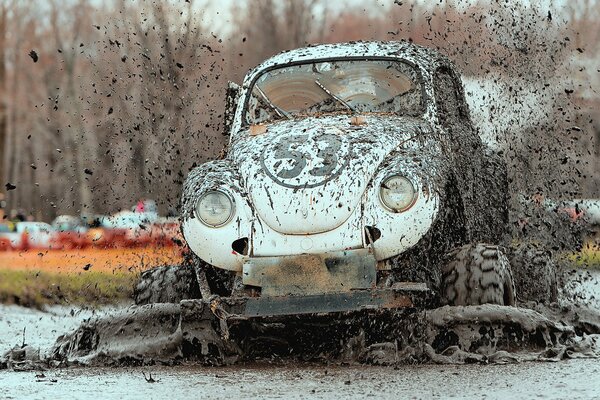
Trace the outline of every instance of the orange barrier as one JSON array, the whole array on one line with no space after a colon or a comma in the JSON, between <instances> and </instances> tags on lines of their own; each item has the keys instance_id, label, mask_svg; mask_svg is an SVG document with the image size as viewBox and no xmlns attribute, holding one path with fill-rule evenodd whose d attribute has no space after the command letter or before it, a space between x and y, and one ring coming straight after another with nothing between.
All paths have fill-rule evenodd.
<instances>
[{"instance_id":1,"label":"orange barrier","mask_svg":"<svg viewBox=\"0 0 600 400\"><path fill-rule=\"evenodd\" d=\"M9 239L0 237L0 251L7 251L12 250L12 245L10 240Z\"/></svg>"},{"instance_id":2,"label":"orange barrier","mask_svg":"<svg viewBox=\"0 0 600 400\"><path fill-rule=\"evenodd\" d=\"M183 259L181 247L174 247L159 247L104 249L91 248L72 250L35 250L0 252L0 269L13 269L68 273L78 272L90 270L101 272L138 272L161 265L174 264L180 263Z\"/></svg>"}]
</instances>

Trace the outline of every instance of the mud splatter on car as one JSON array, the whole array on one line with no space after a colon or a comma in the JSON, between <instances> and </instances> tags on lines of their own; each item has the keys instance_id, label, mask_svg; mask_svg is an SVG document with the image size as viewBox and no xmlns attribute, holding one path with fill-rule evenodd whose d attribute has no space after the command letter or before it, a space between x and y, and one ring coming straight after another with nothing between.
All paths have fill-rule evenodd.
<instances>
[{"instance_id":1,"label":"mud splatter on car","mask_svg":"<svg viewBox=\"0 0 600 400\"><path fill-rule=\"evenodd\" d=\"M572 313L572 305L557 305L559 291L551 252L531 237L548 238L548 233L515 237L510 228L507 169L502 155L486 147L473 127L459 75L452 63L437 51L406 42L361 42L316 46L277 55L249 73L240 89L230 84L226 119L231 142L225 157L192 170L183 186L182 230L191 251L185 264L145 271L136 289L137 306L116 315L89 320L73 333L60 337L48 358L37 361L21 348L5 354L3 366L29 362L49 365L146 363L196 360L210 365L273 357L309 360L347 360L384 364L408 362L496 362L598 355L596 336L600 319L597 312ZM578 243L569 223L535 208L527 224L537 219L564 233L564 243Z\"/></svg>"}]
</instances>

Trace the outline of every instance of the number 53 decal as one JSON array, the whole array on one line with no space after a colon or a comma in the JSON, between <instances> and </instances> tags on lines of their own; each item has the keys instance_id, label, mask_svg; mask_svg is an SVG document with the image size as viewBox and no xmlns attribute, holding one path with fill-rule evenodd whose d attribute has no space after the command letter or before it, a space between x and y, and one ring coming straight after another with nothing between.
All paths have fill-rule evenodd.
<instances>
[{"instance_id":1,"label":"number 53 decal","mask_svg":"<svg viewBox=\"0 0 600 400\"><path fill-rule=\"evenodd\" d=\"M324 131L326 132L281 135L268 145L261 157L262 166L266 173L275 181L283 186L297 188L295 187L309 188L321 185L337 176L345 167L348 161L349 145L347 138L336 133Z\"/></svg>"}]
</instances>

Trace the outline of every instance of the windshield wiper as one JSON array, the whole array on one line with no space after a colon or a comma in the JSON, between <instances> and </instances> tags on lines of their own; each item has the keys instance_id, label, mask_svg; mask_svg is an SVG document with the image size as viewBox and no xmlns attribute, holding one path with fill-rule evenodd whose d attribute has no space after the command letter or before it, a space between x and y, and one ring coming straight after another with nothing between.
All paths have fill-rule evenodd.
<instances>
[{"instance_id":1,"label":"windshield wiper","mask_svg":"<svg viewBox=\"0 0 600 400\"><path fill-rule=\"evenodd\" d=\"M321 83L320 84L319 80L315 80L315 82L324 92L347 108L349 110L353 112L357 112L356 111L352 106L335 94L333 93Z\"/></svg>"},{"instance_id":2,"label":"windshield wiper","mask_svg":"<svg viewBox=\"0 0 600 400\"><path fill-rule=\"evenodd\" d=\"M273 104L270 100L258 85L254 85L254 87L258 92L262 99L270 108L274 110L279 117L284 117L288 119L292 119L292 117L289 113L284 110Z\"/></svg>"}]
</instances>

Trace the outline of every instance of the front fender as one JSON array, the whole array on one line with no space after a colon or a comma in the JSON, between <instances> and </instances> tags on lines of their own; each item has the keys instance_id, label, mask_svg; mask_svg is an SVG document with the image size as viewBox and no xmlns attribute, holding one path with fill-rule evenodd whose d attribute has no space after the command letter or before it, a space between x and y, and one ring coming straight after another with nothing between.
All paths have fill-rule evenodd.
<instances>
[{"instance_id":1,"label":"front fender","mask_svg":"<svg viewBox=\"0 0 600 400\"><path fill-rule=\"evenodd\" d=\"M364 221L365 225L377 228L381 235L372 245L375 256L378 261L386 259L401 254L418 243L420 239L426 235L436 220L440 206L440 194L438 190L441 184L435 159L431 157L424 159L422 152L419 157L410 155L409 153L395 154L389 156L369 185L365 193ZM404 175L412 181L417 191L417 199L414 205L406 211L399 213L388 210L382 205L379 194L381 184L384 179L393 174Z\"/></svg>"},{"instance_id":2,"label":"front fender","mask_svg":"<svg viewBox=\"0 0 600 400\"><path fill-rule=\"evenodd\" d=\"M181 217L182 232L187 243L191 250L204 261L214 266L233 271L241 271L246 256L235 251L232 247L232 242L241 238L249 238L251 233L251 222L253 218L252 206L246 201L248 197L240 183L240 178L236 169L229 160L219 160L205 163L190 172L184 184L181 205L182 212ZM197 201L201 194L216 189L221 190L229 194L234 201L235 205L234 215L230 222L220 227L210 227L202 223L194 214L194 209Z\"/></svg>"}]
</instances>

